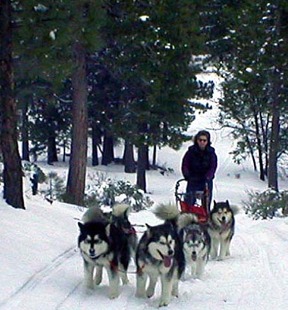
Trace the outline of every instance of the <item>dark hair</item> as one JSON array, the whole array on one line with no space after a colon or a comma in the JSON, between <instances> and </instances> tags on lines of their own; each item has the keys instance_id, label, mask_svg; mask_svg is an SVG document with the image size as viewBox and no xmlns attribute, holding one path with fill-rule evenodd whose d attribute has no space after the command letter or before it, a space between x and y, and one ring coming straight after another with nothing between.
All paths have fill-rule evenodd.
<instances>
[{"instance_id":1,"label":"dark hair","mask_svg":"<svg viewBox=\"0 0 288 310\"><path fill-rule=\"evenodd\" d=\"M198 140L200 136L205 136L207 138L208 142L207 146L208 145L211 145L210 133L209 132L205 130L202 130L200 131L195 135L194 140L194 144L197 144L197 140Z\"/></svg>"}]
</instances>

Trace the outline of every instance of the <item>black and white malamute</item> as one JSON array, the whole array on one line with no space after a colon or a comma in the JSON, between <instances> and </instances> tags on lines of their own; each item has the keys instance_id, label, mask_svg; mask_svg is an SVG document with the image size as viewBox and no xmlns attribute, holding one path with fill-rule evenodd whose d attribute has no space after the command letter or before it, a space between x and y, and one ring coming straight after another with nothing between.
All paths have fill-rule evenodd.
<instances>
[{"instance_id":1,"label":"black and white malamute","mask_svg":"<svg viewBox=\"0 0 288 310\"><path fill-rule=\"evenodd\" d=\"M146 223L147 229L139 241L136 253L137 280L136 297L151 297L154 295L155 287L159 277L161 280L161 296L159 306L167 306L171 300L171 296L178 296L178 282L185 268L185 262L182 245L176 230L170 222L155 226L150 226ZM149 279L149 284L146 288L148 277Z\"/></svg>"},{"instance_id":2,"label":"black and white malamute","mask_svg":"<svg viewBox=\"0 0 288 310\"><path fill-rule=\"evenodd\" d=\"M218 202L214 201L213 207L210 213L210 217L208 231L211 238L212 245L211 246L211 259L223 260L225 257L230 256L230 244L235 232L235 223L234 212L229 203L227 199L225 202Z\"/></svg>"},{"instance_id":3,"label":"black and white malamute","mask_svg":"<svg viewBox=\"0 0 288 310\"><path fill-rule=\"evenodd\" d=\"M136 251L138 240L135 228L134 228L129 219L129 213L131 209L130 205L122 203L120 204L115 204L112 209L111 219L114 225L123 231L127 239L128 245L130 252L131 257L135 260Z\"/></svg>"},{"instance_id":4,"label":"black and white malamute","mask_svg":"<svg viewBox=\"0 0 288 310\"><path fill-rule=\"evenodd\" d=\"M201 278L204 272L206 264L208 260L211 246L211 240L207 230L207 225L199 223L197 216L191 213L181 213L176 205L172 204L159 204L154 210L155 215L159 218L166 221L171 221L176 227L182 243L183 245L183 250L185 258L186 268L191 267L191 276L195 278Z\"/></svg>"},{"instance_id":5,"label":"black and white malamute","mask_svg":"<svg viewBox=\"0 0 288 310\"><path fill-rule=\"evenodd\" d=\"M80 229L80 233L78 239L78 244L84 263L84 280L86 287L94 289L94 285L99 285L102 281L102 276L103 268L105 268L107 272L109 281L109 297L112 299L118 297L119 293L120 279L120 275L124 285L128 282L127 271L130 258L130 253L126 236L121 229L120 229L106 219L99 207L92 207L87 210L83 216L82 221L78 223Z\"/></svg>"}]
</instances>

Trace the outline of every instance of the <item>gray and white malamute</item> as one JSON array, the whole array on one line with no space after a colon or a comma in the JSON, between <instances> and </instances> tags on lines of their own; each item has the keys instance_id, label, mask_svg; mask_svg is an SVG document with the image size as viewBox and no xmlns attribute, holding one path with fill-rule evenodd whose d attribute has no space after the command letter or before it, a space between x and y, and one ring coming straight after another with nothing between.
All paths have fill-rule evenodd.
<instances>
[{"instance_id":1,"label":"gray and white malamute","mask_svg":"<svg viewBox=\"0 0 288 310\"><path fill-rule=\"evenodd\" d=\"M203 276L204 272L209 256L211 245L211 240L207 230L207 226L204 224L198 223L197 218L192 214L181 214L178 219L179 231L183 244L183 248L186 262L186 267L191 266L191 273L192 277L196 278L200 278Z\"/></svg>"},{"instance_id":2,"label":"gray and white malamute","mask_svg":"<svg viewBox=\"0 0 288 310\"><path fill-rule=\"evenodd\" d=\"M84 280L86 287L94 289L94 285L99 285L102 281L102 276L103 268L105 268L107 272L109 281L109 297L112 299L118 297L119 294L120 276L124 285L128 282L127 272L130 256L127 239L121 229L117 228L114 224L109 222L105 217L99 207L92 207L87 210L83 216L82 221L78 223L80 229L80 233L78 239L78 246L84 262Z\"/></svg>"},{"instance_id":3,"label":"gray and white malamute","mask_svg":"<svg viewBox=\"0 0 288 310\"><path fill-rule=\"evenodd\" d=\"M230 255L230 244L234 234L235 229L235 225L234 212L230 206L230 205L227 199L225 202L218 202L214 201L214 205L210 213L210 215L208 231L211 238L211 259L215 259L222 260L226 257Z\"/></svg>"},{"instance_id":4,"label":"gray and white malamute","mask_svg":"<svg viewBox=\"0 0 288 310\"><path fill-rule=\"evenodd\" d=\"M167 221L171 221L177 228L177 230L183 245L183 250L185 258L186 268L190 267L192 277L197 278L201 278L204 272L205 267L209 257L210 250L211 244L211 240L207 230L207 225L199 223L196 215L189 213L180 213L177 205L171 204L159 204L154 210L155 215L159 218Z\"/></svg>"},{"instance_id":5,"label":"gray and white malamute","mask_svg":"<svg viewBox=\"0 0 288 310\"><path fill-rule=\"evenodd\" d=\"M154 295L155 287L159 277L161 280L161 295L159 305L159 307L168 305L171 299L171 296L178 296L178 282L185 268L185 261L183 253L182 245L176 230L170 222L155 226L150 226L146 223L147 229L139 241L136 253L137 280L136 297L151 297ZM149 279L149 284L146 288L148 277Z\"/></svg>"}]
</instances>

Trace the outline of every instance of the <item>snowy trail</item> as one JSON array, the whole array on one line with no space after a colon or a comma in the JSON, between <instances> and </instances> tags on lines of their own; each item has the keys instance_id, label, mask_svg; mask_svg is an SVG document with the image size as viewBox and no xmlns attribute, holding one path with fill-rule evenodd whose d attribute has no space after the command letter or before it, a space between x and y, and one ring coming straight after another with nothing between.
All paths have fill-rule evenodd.
<instances>
[{"instance_id":1,"label":"snowy trail","mask_svg":"<svg viewBox=\"0 0 288 310\"><path fill-rule=\"evenodd\" d=\"M188 277L185 281L181 281L179 287L180 295L178 299L174 298L169 306L175 310L189 308L192 302L194 310L213 309L268 309L284 309L288 301L288 264L285 253L281 251L282 243L288 241L284 234L288 227L284 225L274 232L269 229L269 223L261 230L254 230L255 223L241 214L236 216L236 233L231 246L231 257L221 261L209 261L207 265L203 280L195 280ZM82 284L83 274L82 260L79 253L74 246L61 254L52 262L36 273L13 294L9 299L2 303L1 309L9 310L18 309L24 304L26 309L39 310L39 299L46 300L43 309L55 309L59 310L70 309L93 309L100 304L103 309L119 310L119 302L122 310L140 310L157 308L160 292L160 288L158 283L155 296L151 299L141 300L135 298L135 267L133 262L129 268L129 285L121 287L121 294L117 300L109 300L107 295L108 283L105 275L102 284L94 290L87 291ZM247 221L251 221L251 226L242 224ZM47 297L50 293L51 297L48 304ZM207 304L214 307L206 307Z\"/></svg>"},{"instance_id":2,"label":"snowy trail","mask_svg":"<svg viewBox=\"0 0 288 310\"><path fill-rule=\"evenodd\" d=\"M40 270L36 272L20 287L10 296L0 304L0 306L7 310L18 309L21 304L29 305L30 309L34 309L36 310L38 306L34 307L35 300L43 295L43 291L47 291L47 285L49 285L49 280L55 286L55 279L57 284L61 278L59 278L59 269L61 274L65 268L63 266L76 255L77 249L73 246L62 253L57 257L50 263L45 266Z\"/></svg>"},{"instance_id":3,"label":"snowy trail","mask_svg":"<svg viewBox=\"0 0 288 310\"><path fill-rule=\"evenodd\" d=\"M129 285L122 286L120 296L112 301L108 297L108 280L105 272L102 284L93 291L83 288L83 262L77 247L78 228L76 219L81 218L83 209L55 202L52 206L39 197L29 197L25 212L8 208L3 202L0 206L1 229L0 258L1 271L0 310L93 310L97 309L122 310L150 310L158 308L161 285L157 284L155 295L150 299L139 299L135 297L136 276L134 263L129 268ZM221 261L208 261L203 279L199 280L187 278L179 283L179 298L173 298L167 309L180 310L186 309L201 310L286 310L288 303L288 218L276 218L264 221L254 221L241 212L236 217L236 230L231 246L231 257ZM234 163L229 153L235 142L229 135L227 130L218 128L215 122L218 112L216 108L204 114L198 115L196 121L192 123L188 133L192 135L201 129L208 129L211 133L212 142L217 152L219 164L214 183L213 197L216 201L229 200L231 204L241 208L242 200L247 198L247 190L264 189L267 185L258 180L248 160L239 166ZM147 171L148 191L152 191L150 197L155 203L175 201L174 192L175 182L182 177L180 167L181 160L191 141L177 151L164 147L159 150L158 155L159 164L173 169L174 173L163 175L154 171ZM131 222L140 225L147 223L155 225L159 222L150 210L146 210L138 213L131 213ZM135 184L135 175L124 174L120 168L112 165L111 167L98 167L100 171L114 178L129 180ZM139 237L145 228L139 227L137 231ZM89 173L95 174L96 169L89 167ZM62 175L65 168L59 165ZM52 168L45 166L48 172ZM56 164L52 169L58 169ZM241 178L235 178L238 173Z\"/></svg>"}]
</instances>

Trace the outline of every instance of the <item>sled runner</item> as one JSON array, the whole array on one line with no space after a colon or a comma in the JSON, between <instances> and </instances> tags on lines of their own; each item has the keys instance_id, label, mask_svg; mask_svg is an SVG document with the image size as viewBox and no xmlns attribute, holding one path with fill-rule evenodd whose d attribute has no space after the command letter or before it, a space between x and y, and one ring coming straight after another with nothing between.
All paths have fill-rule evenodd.
<instances>
[{"instance_id":1,"label":"sled runner","mask_svg":"<svg viewBox=\"0 0 288 310\"><path fill-rule=\"evenodd\" d=\"M176 204L180 207L181 212L186 213L192 213L196 215L200 223L207 223L209 216L209 195L208 184L205 185L204 191L199 191L186 193L186 186L187 180L181 179L176 182L175 188L175 192ZM192 200L192 198L196 199L196 203L192 204L188 202ZM185 189L183 191L183 185L185 185Z\"/></svg>"}]
</instances>

